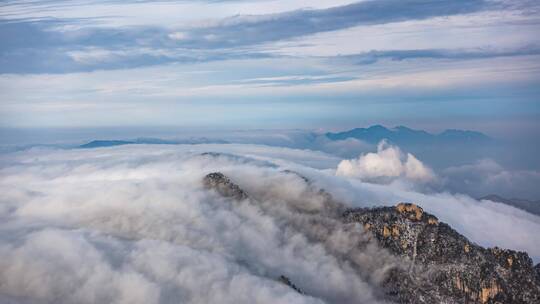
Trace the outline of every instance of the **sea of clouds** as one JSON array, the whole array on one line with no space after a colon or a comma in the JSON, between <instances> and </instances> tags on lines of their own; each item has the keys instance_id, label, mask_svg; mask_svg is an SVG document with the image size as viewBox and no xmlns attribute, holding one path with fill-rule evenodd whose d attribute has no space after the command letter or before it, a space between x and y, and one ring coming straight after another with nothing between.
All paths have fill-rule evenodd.
<instances>
[{"instance_id":1,"label":"sea of clouds","mask_svg":"<svg viewBox=\"0 0 540 304\"><path fill-rule=\"evenodd\" d=\"M323 152L250 144L205 144L201 145L130 145L110 148L65 150L36 148L0 154L0 303L355 303L380 303L377 286L385 270L400 263L373 244L359 250L355 244L363 240L361 227L337 225L317 188L330 193L339 206L360 207L391 205L404 201L416 203L478 244L526 251L538 261L540 254L540 218L506 205L476 200L468 196L429 190L425 184L439 178L413 154L406 155L396 147L382 144L378 151L349 161ZM221 171L247 192L251 198L245 202L234 202L204 188L201 181L207 173ZM387 157L394 163L392 170L382 165L387 179L370 164L385 162ZM299 293L277 280L282 275L286 276L306 294ZM344 163L354 167L353 174L343 173ZM308 184L299 176L289 171L297 172L312 182Z\"/></svg>"}]
</instances>

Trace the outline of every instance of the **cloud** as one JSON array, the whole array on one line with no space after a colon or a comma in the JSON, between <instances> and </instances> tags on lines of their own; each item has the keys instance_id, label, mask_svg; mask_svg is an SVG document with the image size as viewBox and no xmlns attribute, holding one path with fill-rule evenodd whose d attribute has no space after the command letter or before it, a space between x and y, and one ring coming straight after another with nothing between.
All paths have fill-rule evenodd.
<instances>
[{"instance_id":1,"label":"cloud","mask_svg":"<svg viewBox=\"0 0 540 304\"><path fill-rule=\"evenodd\" d=\"M372 244L364 248L356 245L365 241L356 226L344 227L331 215L343 206L362 207L377 205L391 205L403 200L417 203L478 243L524 250L540 258L539 237L540 219L512 207L478 202L468 197L445 194L424 194L390 185L373 184L334 176L335 158L320 152L255 145L233 144L206 144L202 145L142 145L86 150L60 150L34 149L0 155L0 190L3 194L0 200L0 299L15 303L36 302L72 303L172 303L269 303L377 303L377 286L386 269L397 262L383 250ZM224 172L243 188L253 199L242 202L232 202L202 188L201 178L214 170ZM301 295L275 279L284 274L307 295ZM318 192L320 186L337 198L331 203ZM314 182L308 185L298 175L284 172L285 168L297 171Z\"/></svg>"},{"instance_id":2,"label":"cloud","mask_svg":"<svg viewBox=\"0 0 540 304\"><path fill-rule=\"evenodd\" d=\"M186 47L200 48L215 47L221 48L234 46L249 45L307 35L320 32L329 31L360 25L381 24L398 21L424 19L432 17L469 13L491 8L489 1L475 0L461 0L449 2L436 1L398 0L386 0L382 1L365 1L322 9L303 9L274 14L258 15L239 15L223 19L210 26L194 27L184 30L181 46ZM44 29L72 23L79 23L86 20L73 18L62 20L57 19L41 20L27 19L31 22L20 23L16 22L5 23L1 26L12 30L5 31L6 35L12 36L13 30L33 33L38 37L47 39L48 42L67 43L83 43L121 45L152 42L162 44L169 42L165 39L168 35L178 33L164 28L146 26L141 28L120 27L112 30L96 27L77 31L64 36L58 36L59 32L51 32ZM8 45L19 43L28 47L27 43L39 43L40 41L26 42L22 39L16 39Z\"/></svg>"},{"instance_id":3,"label":"cloud","mask_svg":"<svg viewBox=\"0 0 540 304\"><path fill-rule=\"evenodd\" d=\"M371 151L375 148L373 144L368 143L354 138L349 138L342 140L330 140L326 135L316 137L311 149L323 151L330 154L342 157L354 157L361 153Z\"/></svg>"},{"instance_id":4,"label":"cloud","mask_svg":"<svg viewBox=\"0 0 540 304\"><path fill-rule=\"evenodd\" d=\"M211 22L201 26L191 25L171 29L165 24L156 25L106 26L100 24L102 16L61 18L47 18L29 17L15 9L8 19L0 20L0 39L7 42L0 47L0 73L68 73L72 72L132 68L176 62L180 63L245 58L266 58L271 55L263 49L257 49L256 46L264 43L288 39L360 25L382 24L399 21L424 19L434 17L467 13L484 10L490 7L488 2L480 0L463 0L446 3L440 1L432 2L386 0L384 1L366 1L327 8L315 9L303 9L264 15L238 15ZM91 64L74 60L68 54L75 52L88 52L88 49L101 49L109 53L108 60Z\"/></svg>"},{"instance_id":5,"label":"cloud","mask_svg":"<svg viewBox=\"0 0 540 304\"><path fill-rule=\"evenodd\" d=\"M247 51L223 50L218 49L210 50L193 50L151 42L149 37L125 37L126 41L109 42L107 37L103 42L96 42L92 37L80 38L86 34L73 33L74 35L85 42L62 42L62 40L70 40L62 37L47 39L43 46L6 47L0 51L1 74L24 74L28 73L37 74L56 74L82 72L89 72L99 70L111 70L130 69L174 63L185 64L229 60L273 58L271 54L246 50ZM130 36L129 31L112 29L111 32L117 32L119 36ZM13 35L31 37L30 33L23 31ZM148 43L133 44L131 39L144 41ZM173 33L171 39L179 40L179 33ZM157 32L149 36L163 34ZM5 35L6 39L10 39L11 35ZM5 30L0 27L0 33ZM55 45L57 40L60 45Z\"/></svg>"},{"instance_id":6,"label":"cloud","mask_svg":"<svg viewBox=\"0 0 540 304\"><path fill-rule=\"evenodd\" d=\"M273 15L251 16L238 16L223 20L218 26L192 30L198 36L212 34L217 38L211 41L192 40L188 45L192 47L216 47L245 45L292 38L316 33L341 29L359 25L381 24L405 20L424 19L432 17L468 13L490 8L488 2L476 0L466 0L449 2L431 1L404 1L387 0L383 1L363 1L347 5L317 10L300 10Z\"/></svg>"},{"instance_id":7,"label":"cloud","mask_svg":"<svg viewBox=\"0 0 540 304\"><path fill-rule=\"evenodd\" d=\"M510 198L515 197L536 200L540 195L540 190L536 185L540 185L540 172L534 170L512 169L505 168L493 159L488 158L481 159L471 164L449 167L441 172L445 182L445 186L449 191L467 193L476 197L480 197L491 194L498 194Z\"/></svg>"},{"instance_id":8,"label":"cloud","mask_svg":"<svg viewBox=\"0 0 540 304\"><path fill-rule=\"evenodd\" d=\"M0 248L0 254L3 258L0 262L2 288L2 293L15 297L27 298L49 302L110 303L155 303L159 298L159 290L157 285L132 269L115 270L113 265L106 263L106 258L96 244L92 244L87 235L66 230L50 229L45 229L26 234L19 245L9 245L3 244Z\"/></svg>"},{"instance_id":9,"label":"cloud","mask_svg":"<svg viewBox=\"0 0 540 304\"><path fill-rule=\"evenodd\" d=\"M511 49L503 49L499 50L486 48L470 49L435 49L401 50L375 50L363 53L343 56L331 57L328 59L332 61L339 60L343 60L357 64L362 65L375 63L381 60L388 60L397 61L419 59L454 60L462 60L485 59L501 57L540 55L540 48L535 45L528 45L528 46Z\"/></svg>"},{"instance_id":10,"label":"cloud","mask_svg":"<svg viewBox=\"0 0 540 304\"><path fill-rule=\"evenodd\" d=\"M168 35L169 38L175 40L183 40L189 37L184 33L182 32L173 32Z\"/></svg>"},{"instance_id":11,"label":"cloud","mask_svg":"<svg viewBox=\"0 0 540 304\"><path fill-rule=\"evenodd\" d=\"M248 157L234 157L227 154L202 155L188 147L154 147L150 146L86 151L29 151L27 155L14 155L24 163L14 163L2 169L2 190L18 185L6 194L1 202L0 216L10 219L0 224L0 293L21 302L26 298L40 302L71 303L168 303L181 301L187 303L295 303L352 302L379 303L374 295L376 277L386 268L372 269L363 276L350 266L338 259L336 250L343 254L354 251L358 236L341 242L336 238L317 240L301 213L293 211L308 194L312 203L304 206L312 211L322 207L321 198L310 190L297 175L288 174ZM251 195L263 199L258 203L247 202L235 205L212 192L202 190L201 177L214 170L226 172L241 182ZM321 157L294 150L243 146L229 147L208 145L194 148L201 151L247 149L254 155L261 154L295 160L295 154L303 154L305 159ZM286 275L308 295L302 295L278 281L279 275ZM23 159L35 153L41 157L39 163L28 164ZM371 255L366 252L357 259L369 259ZM375 257L369 267L380 265ZM372 254L380 258L384 254Z\"/></svg>"},{"instance_id":12,"label":"cloud","mask_svg":"<svg viewBox=\"0 0 540 304\"><path fill-rule=\"evenodd\" d=\"M376 153L369 153L360 155L358 159L346 160L341 161L338 166L335 175L353 177L366 181L377 182L389 182L401 178L417 182L430 182L435 180L435 175L431 169L426 166L413 155L409 153L405 156L397 146L390 145L384 140L378 144Z\"/></svg>"},{"instance_id":13,"label":"cloud","mask_svg":"<svg viewBox=\"0 0 540 304\"><path fill-rule=\"evenodd\" d=\"M69 24L85 23L87 20L69 20L47 19L45 20L26 20L0 21L0 38L9 41L0 47L0 61L2 67L0 73L32 73L36 74L47 73L62 73L85 72L99 70L113 70L157 65L171 63L190 63L253 58L271 58L271 54L246 50L204 49L190 49L178 44L188 38L189 34L157 27L120 27L104 28L87 26L82 29L61 30L57 28Z\"/></svg>"}]
</instances>

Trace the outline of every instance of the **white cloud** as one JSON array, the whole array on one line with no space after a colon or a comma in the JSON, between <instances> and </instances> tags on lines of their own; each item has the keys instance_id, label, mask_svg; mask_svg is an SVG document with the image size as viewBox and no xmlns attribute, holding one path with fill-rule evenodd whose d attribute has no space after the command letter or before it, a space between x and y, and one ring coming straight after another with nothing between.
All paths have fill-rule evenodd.
<instances>
[{"instance_id":1,"label":"white cloud","mask_svg":"<svg viewBox=\"0 0 540 304\"><path fill-rule=\"evenodd\" d=\"M374 293L386 267L396 261L374 245L362 250L355 245L363 238L355 226L344 227L333 218L320 214L325 202L314 190L321 186L345 204L357 207L394 204L400 201L414 201L476 242L526 251L540 258L539 218L508 206L480 203L468 197L445 194L424 194L390 185L370 184L334 176L335 158L318 152L254 145L143 145L83 150L51 150L37 149L0 155L0 219L0 299L22 304L26 301L64 303L216 303L377 303ZM202 188L201 179L205 173L220 171L228 175L257 200L234 203ZM307 294L302 295L275 280L284 274ZM285 174L283 169L293 169L313 180L313 189L294 174ZM413 159L409 164L411 174L416 175L419 165ZM200 154L209 151L224 153L213 156Z\"/></svg>"},{"instance_id":2,"label":"white cloud","mask_svg":"<svg viewBox=\"0 0 540 304\"><path fill-rule=\"evenodd\" d=\"M187 38L188 37L186 33L182 32L174 32L170 34L169 33L168 37L173 40L183 40Z\"/></svg>"},{"instance_id":3,"label":"white cloud","mask_svg":"<svg viewBox=\"0 0 540 304\"><path fill-rule=\"evenodd\" d=\"M360 155L358 159L346 160L341 161L337 168L336 174L342 176L355 177L367 181L371 181L388 182L403 177L410 180L420 182L429 182L435 180L435 175L431 169L426 166L413 155L409 153L405 156L397 146L390 145L384 140L378 144L376 153L368 153Z\"/></svg>"},{"instance_id":4,"label":"white cloud","mask_svg":"<svg viewBox=\"0 0 540 304\"><path fill-rule=\"evenodd\" d=\"M431 181L435 178L435 176L432 170L426 166L419 160L415 156L410 153L407 153L406 161L403 168L406 178L413 180L426 182Z\"/></svg>"},{"instance_id":5,"label":"white cloud","mask_svg":"<svg viewBox=\"0 0 540 304\"><path fill-rule=\"evenodd\" d=\"M120 271L106 261L106 257L96 244L91 244L85 235L76 231L45 229L40 231L27 233L18 245L1 243L0 254L3 258L0 261L0 279L2 283L1 292L16 297L26 297L37 300L61 303L156 303L159 298L159 289L157 285L130 268L125 268Z\"/></svg>"},{"instance_id":6,"label":"white cloud","mask_svg":"<svg viewBox=\"0 0 540 304\"><path fill-rule=\"evenodd\" d=\"M310 192L297 176L282 173L262 160L269 157L294 160L302 154L304 163L323 157L318 153L245 145L205 145L201 146L138 146L82 151L52 151L36 150L11 155L10 165L2 168L0 188L6 191L1 201L0 216L10 219L0 224L0 293L14 298L25 297L41 302L70 303L132 303L131 296L143 303L167 303L180 301L187 303L296 303L351 302L378 303L373 294L374 282L381 273L370 269L364 277L339 260L333 251L354 250L351 242L326 241L326 245L314 245L308 235L310 226L303 227L302 215L294 213L287 202L299 204ZM249 203L234 205L211 192L203 191L201 180L205 174L215 170L225 172L239 181L250 193L266 199L260 205ZM250 158L231 156L200 156L200 152L209 151L241 151ZM303 296L276 280L281 275L286 275L309 296ZM304 208L317 210L317 195L312 193ZM382 254L373 254L375 259L365 267L380 265L386 260L376 261ZM138 294L126 293L133 288Z\"/></svg>"}]
</instances>

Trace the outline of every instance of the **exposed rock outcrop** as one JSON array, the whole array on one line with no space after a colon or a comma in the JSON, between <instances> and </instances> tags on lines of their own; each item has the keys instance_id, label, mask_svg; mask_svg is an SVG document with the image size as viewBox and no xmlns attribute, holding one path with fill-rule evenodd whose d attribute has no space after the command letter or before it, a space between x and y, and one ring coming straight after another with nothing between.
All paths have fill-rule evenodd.
<instances>
[{"instance_id":1,"label":"exposed rock outcrop","mask_svg":"<svg viewBox=\"0 0 540 304\"><path fill-rule=\"evenodd\" d=\"M345 222L360 222L378 241L380 245L408 261L407 271L396 269L389 275L384 284L391 295L400 303L540 303L540 280L533 266L532 260L526 253L496 248L486 249L473 243L446 224L439 222L436 217L423 211L418 205L401 203L394 207L348 210L344 215Z\"/></svg>"},{"instance_id":2,"label":"exposed rock outcrop","mask_svg":"<svg viewBox=\"0 0 540 304\"><path fill-rule=\"evenodd\" d=\"M214 172L216 173L211 173L205 176L203 180L203 183L206 188L214 190L224 197L230 198L238 200L243 200L248 198L247 193L243 190L236 184L223 174L218 172Z\"/></svg>"},{"instance_id":3,"label":"exposed rock outcrop","mask_svg":"<svg viewBox=\"0 0 540 304\"><path fill-rule=\"evenodd\" d=\"M384 279L380 282L382 293L380 297L400 303L472 303L476 304L515 303L540 303L540 265L533 266L532 260L526 253L502 249L496 247L487 249L475 244L415 204L401 203L394 207L361 208L345 210L344 205L334 200L330 194L323 190L312 190L320 196L327 206L320 208L319 213L308 212L293 208L298 214L289 217L290 225L305 234L308 239L323 245L326 249L358 269L361 276L367 276L365 269L354 259L357 254L366 254L362 251L371 240L390 253L401 263L384 272ZM221 173L210 173L202 180L206 188L213 189L225 197L243 201L249 197L243 189ZM336 232L345 233L356 248L345 251L336 251L332 246L333 238ZM285 276L280 276L280 281L301 293L304 293ZM310 186L310 180L290 170L284 174L296 174ZM351 229L352 225L360 225L364 229ZM305 231L306 227L313 227L313 231ZM312 226L305 226L306 221Z\"/></svg>"},{"instance_id":4,"label":"exposed rock outcrop","mask_svg":"<svg viewBox=\"0 0 540 304\"><path fill-rule=\"evenodd\" d=\"M296 285L291 282L289 278L283 275L281 275L278 280L282 283L288 286L294 290L301 294L304 294L301 289L299 289Z\"/></svg>"}]
</instances>

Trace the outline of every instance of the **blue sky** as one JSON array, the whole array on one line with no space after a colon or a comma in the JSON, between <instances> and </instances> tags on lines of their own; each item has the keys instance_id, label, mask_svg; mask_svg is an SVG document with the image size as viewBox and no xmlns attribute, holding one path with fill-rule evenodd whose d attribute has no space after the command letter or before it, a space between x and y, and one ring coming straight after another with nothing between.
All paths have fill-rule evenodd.
<instances>
[{"instance_id":1,"label":"blue sky","mask_svg":"<svg viewBox=\"0 0 540 304\"><path fill-rule=\"evenodd\" d=\"M171 1L56 1L50 0L8 1L0 3L0 127L11 128L149 126L255 128L291 128L340 129L376 123L391 125L403 124L435 131L446 128L470 128L501 136L539 134L540 49L540 2L525 0L456 0L452 1L394 0L354 1L347 0Z\"/></svg>"}]
</instances>

